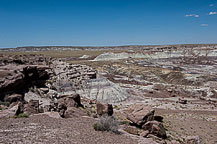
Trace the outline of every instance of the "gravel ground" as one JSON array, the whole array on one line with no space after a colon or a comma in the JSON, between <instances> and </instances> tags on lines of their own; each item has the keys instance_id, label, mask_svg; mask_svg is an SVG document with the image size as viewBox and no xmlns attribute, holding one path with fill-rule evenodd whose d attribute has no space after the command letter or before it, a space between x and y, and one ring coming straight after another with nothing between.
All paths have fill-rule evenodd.
<instances>
[{"instance_id":1,"label":"gravel ground","mask_svg":"<svg viewBox=\"0 0 217 144\"><path fill-rule=\"evenodd\" d=\"M164 118L164 125L168 130L167 132L172 134L173 135L180 135L181 137L188 136L199 136L204 144L217 144L217 111L202 111L196 110L198 111L182 110L170 110L160 109L156 109L156 115L162 115Z\"/></svg>"},{"instance_id":2,"label":"gravel ground","mask_svg":"<svg viewBox=\"0 0 217 144\"><path fill-rule=\"evenodd\" d=\"M115 134L107 132L98 132L94 130L92 126L95 121L93 118L83 117L79 117L68 119L56 118L52 118L46 115L37 115L27 118L21 118L13 119L15 118L5 119L0 119L0 143L9 144L7 143L20 144L38 143L55 144L94 144L110 144L108 143L117 144L121 143L126 144L136 144L137 142L136 140L121 134Z\"/></svg>"}]
</instances>

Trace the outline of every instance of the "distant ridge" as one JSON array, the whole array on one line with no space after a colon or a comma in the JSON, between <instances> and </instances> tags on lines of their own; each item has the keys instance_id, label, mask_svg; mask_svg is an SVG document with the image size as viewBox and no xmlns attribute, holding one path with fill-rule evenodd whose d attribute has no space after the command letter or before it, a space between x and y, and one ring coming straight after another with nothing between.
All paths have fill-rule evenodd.
<instances>
[{"instance_id":1,"label":"distant ridge","mask_svg":"<svg viewBox=\"0 0 217 144\"><path fill-rule=\"evenodd\" d=\"M112 46L27 46L12 48L1 48L0 51L48 51L55 50L53 51L70 50L68 51L73 50L116 50L127 49L140 50L145 49L162 48L187 48L204 47L216 47L217 45L217 44L175 44L173 45L130 45Z\"/></svg>"}]
</instances>

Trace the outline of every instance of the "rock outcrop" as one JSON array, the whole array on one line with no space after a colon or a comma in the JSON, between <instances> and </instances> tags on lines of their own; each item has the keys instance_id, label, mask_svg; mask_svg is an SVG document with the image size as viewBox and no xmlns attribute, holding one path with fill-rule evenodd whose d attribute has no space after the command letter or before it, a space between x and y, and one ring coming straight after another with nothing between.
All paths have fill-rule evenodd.
<instances>
[{"instance_id":1,"label":"rock outcrop","mask_svg":"<svg viewBox=\"0 0 217 144\"><path fill-rule=\"evenodd\" d=\"M19 104L19 113L35 114L36 113L46 111L59 111L63 117L65 112L69 107L78 107L82 106L80 100L80 95L76 94L69 94L67 95L63 93L70 91L70 92L75 93L75 91L83 88L85 80L90 79L96 78L96 71L88 66L82 65L71 65L58 59L54 59L40 55L18 55L10 56L0 55L0 101L5 101L11 104L11 108L20 102L23 104ZM37 104L33 103L37 101ZM67 112L69 114L69 108Z\"/></svg>"},{"instance_id":2,"label":"rock outcrop","mask_svg":"<svg viewBox=\"0 0 217 144\"><path fill-rule=\"evenodd\" d=\"M78 90L84 88L85 84L84 85L85 80L90 79L95 79L97 74L95 70L88 66L82 65L70 65L64 62L60 61L54 61L54 66L53 71L54 69L54 75L50 81L50 82L54 88L55 87L57 92L65 92Z\"/></svg>"},{"instance_id":3,"label":"rock outcrop","mask_svg":"<svg viewBox=\"0 0 217 144\"><path fill-rule=\"evenodd\" d=\"M44 86L45 82L45 81L49 79L49 75L47 70L50 68L46 66L30 66L23 65L19 66L13 65L13 69L11 71L10 67L6 68L7 67L0 67L0 70L4 73L5 72L9 73L6 76L0 77L0 100L3 100L5 96L6 95L12 93L21 93L26 90L33 86Z\"/></svg>"}]
</instances>

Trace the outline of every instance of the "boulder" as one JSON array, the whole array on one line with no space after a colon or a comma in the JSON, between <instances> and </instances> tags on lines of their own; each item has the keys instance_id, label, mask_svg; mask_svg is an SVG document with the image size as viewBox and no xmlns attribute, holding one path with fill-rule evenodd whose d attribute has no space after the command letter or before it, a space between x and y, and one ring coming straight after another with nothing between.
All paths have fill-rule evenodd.
<instances>
[{"instance_id":1,"label":"boulder","mask_svg":"<svg viewBox=\"0 0 217 144\"><path fill-rule=\"evenodd\" d=\"M57 106L59 114L59 115L64 118L70 118L75 116L84 115L83 111L79 110L81 109L76 109L81 106L82 106L80 98L80 95L78 94L74 94L72 95L65 95L61 96L58 100L58 108Z\"/></svg>"},{"instance_id":2,"label":"boulder","mask_svg":"<svg viewBox=\"0 0 217 144\"><path fill-rule=\"evenodd\" d=\"M14 106L8 109L7 109L0 111L0 118L7 118L12 117L18 114L19 112L19 104L18 104Z\"/></svg>"},{"instance_id":3,"label":"boulder","mask_svg":"<svg viewBox=\"0 0 217 144\"><path fill-rule=\"evenodd\" d=\"M126 112L127 116L127 119L134 123L135 124L140 127L148 121L149 121L153 120L154 116L154 112L156 111L149 106L146 106L142 104L135 104L137 105L132 105L128 108Z\"/></svg>"},{"instance_id":4,"label":"boulder","mask_svg":"<svg viewBox=\"0 0 217 144\"><path fill-rule=\"evenodd\" d=\"M113 114L113 108L112 104L107 104L97 103L96 106L96 110L98 115L101 116L105 114L106 114L110 116L114 115Z\"/></svg>"},{"instance_id":5,"label":"boulder","mask_svg":"<svg viewBox=\"0 0 217 144\"><path fill-rule=\"evenodd\" d=\"M24 104L23 107L23 112L29 115L34 114L40 113L39 112L39 101L37 100L30 100L28 104Z\"/></svg>"},{"instance_id":6,"label":"boulder","mask_svg":"<svg viewBox=\"0 0 217 144\"><path fill-rule=\"evenodd\" d=\"M8 97L6 101L10 102L10 104L14 102L21 101L22 101L23 96L19 94L13 94L9 96Z\"/></svg>"},{"instance_id":7,"label":"boulder","mask_svg":"<svg viewBox=\"0 0 217 144\"><path fill-rule=\"evenodd\" d=\"M157 121L149 121L145 123L142 127L144 130L148 130L149 132L149 133L161 138L166 138L167 136L166 137L166 132L164 127L163 124Z\"/></svg>"},{"instance_id":8,"label":"boulder","mask_svg":"<svg viewBox=\"0 0 217 144\"><path fill-rule=\"evenodd\" d=\"M31 91L30 91L24 94L24 99L27 103L28 102L31 100L38 100L39 101L39 105L43 107L47 106L45 105L50 105L51 101L52 100L47 97L43 97L41 96L37 93L35 93Z\"/></svg>"},{"instance_id":9,"label":"boulder","mask_svg":"<svg viewBox=\"0 0 217 144\"><path fill-rule=\"evenodd\" d=\"M60 105L65 105L67 107L78 107L83 106L81 104L80 95L78 94L73 94L75 95L65 96L61 96L61 97L58 101L58 108L59 106Z\"/></svg>"},{"instance_id":10,"label":"boulder","mask_svg":"<svg viewBox=\"0 0 217 144\"><path fill-rule=\"evenodd\" d=\"M65 110L64 115L63 117L66 118L70 118L84 116L86 115L83 111L77 108L73 107L67 107L67 110Z\"/></svg>"}]
</instances>

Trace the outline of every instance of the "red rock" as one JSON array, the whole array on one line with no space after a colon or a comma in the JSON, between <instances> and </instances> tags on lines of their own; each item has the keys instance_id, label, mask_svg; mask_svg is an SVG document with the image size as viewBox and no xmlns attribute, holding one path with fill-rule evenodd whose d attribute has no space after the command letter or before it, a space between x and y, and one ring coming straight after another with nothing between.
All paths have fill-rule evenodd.
<instances>
[{"instance_id":1,"label":"red rock","mask_svg":"<svg viewBox=\"0 0 217 144\"><path fill-rule=\"evenodd\" d=\"M148 106L146 106L142 104L136 104L138 105L133 105L128 108L126 114L127 112L127 119L128 119L135 124L139 126L141 126L148 121L149 121L153 120L154 116L154 114L155 110Z\"/></svg>"},{"instance_id":2,"label":"red rock","mask_svg":"<svg viewBox=\"0 0 217 144\"><path fill-rule=\"evenodd\" d=\"M75 95L65 96L61 96L61 97L58 101L58 107L63 104L67 107L78 107L83 106L81 104L80 95L78 94L73 94Z\"/></svg>"},{"instance_id":3,"label":"red rock","mask_svg":"<svg viewBox=\"0 0 217 144\"><path fill-rule=\"evenodd\" d=\"M106 114L110 116L113 115L113 108L112 104L107 104L97 103L96 106L96 110L98 115L102 116L102 115Z\"/></svg>"},{"instance_id":4,"label":"red rock","mask_svg":"<svg viewBox=\"0 0 217 144\"><path fill-rule=\"evenodd\" d=\"M157 121L149 121L142 126L142 127L144 130L148 130L149 132L149 133L161 138L166 138L167 136L166 137L166 132L164 127L163 124Z\"/></svg>"}]
</instances>

